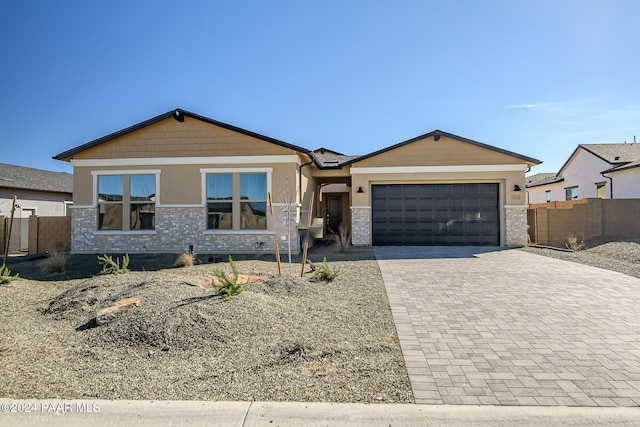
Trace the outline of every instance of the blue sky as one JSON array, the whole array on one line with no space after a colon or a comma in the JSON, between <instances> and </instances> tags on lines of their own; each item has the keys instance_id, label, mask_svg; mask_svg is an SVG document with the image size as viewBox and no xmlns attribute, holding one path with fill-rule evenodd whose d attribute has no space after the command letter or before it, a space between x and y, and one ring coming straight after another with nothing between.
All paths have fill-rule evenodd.
<instances>
[{"instance_id":1,"label":"blue sky","mask_svg":"<svg viewBox=\"0 0 640 427\"><path fill-rule=\"evenodd\" d=\"M543 0L411 1L404 0L252 1L43 1L5 1L0 16L0 36L3 42L0 72L0 162L70 172L68 164L50 159L55 154L177 107L308 148L326 147L347 154L363 154L438 129L543 160L532 172L556 172L579 143L629 142L640 135L640 1Z\"/></svg>"}]
</instances>

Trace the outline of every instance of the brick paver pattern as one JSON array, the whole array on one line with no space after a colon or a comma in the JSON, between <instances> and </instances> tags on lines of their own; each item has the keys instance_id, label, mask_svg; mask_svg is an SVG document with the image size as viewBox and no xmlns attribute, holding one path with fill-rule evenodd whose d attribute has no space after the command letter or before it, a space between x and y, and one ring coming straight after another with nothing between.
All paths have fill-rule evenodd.
<instances>
[{"instance_id":1,"label":"brick paver pattern","mask_svg":"<svg viewBox=\"0 0 640 427\"><path fill-rule=\"evenodd\" d=\"M451 247L376 247L375 251L385 284L416 403L437 404L538 405L565 406L640 406L640 279L609 271L514 250L499 248Z\"/></svg>"}]
</instances>

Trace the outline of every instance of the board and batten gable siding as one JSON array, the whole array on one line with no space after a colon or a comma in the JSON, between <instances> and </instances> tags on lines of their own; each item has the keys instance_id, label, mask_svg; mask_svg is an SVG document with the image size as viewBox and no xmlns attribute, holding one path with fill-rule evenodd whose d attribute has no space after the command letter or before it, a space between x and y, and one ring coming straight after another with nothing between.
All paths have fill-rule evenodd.
<instances>
[{"instance_id":1,"label":"board and batten gable siding","mask_svg":"<svg viewBox=\"0 0 640 427\"><path fill-rule=\"evenodd\" d=\"M214 125L185 115L183 123L170 118L161 121L131 132L114 139L79 152L73 155L73 159L104 159L127 158L235 156L250 156L295 154L295 151L263 140Z\"/></svg>"},{"instance_id":2,"label":"board and batten gable siding","mask_svg":"<svg viewBox=\"0 0 640 427\"><path fill-rule=\"evenodd\" d=\"M437 142L430 136L422 139L363 160L353 164L354 167L368 167L381 166L385 167L400 166L436 166L459 165L498 164L504 164L523 163L523 160L478 146L443 136Z\"/></svg>"}]
</instances>

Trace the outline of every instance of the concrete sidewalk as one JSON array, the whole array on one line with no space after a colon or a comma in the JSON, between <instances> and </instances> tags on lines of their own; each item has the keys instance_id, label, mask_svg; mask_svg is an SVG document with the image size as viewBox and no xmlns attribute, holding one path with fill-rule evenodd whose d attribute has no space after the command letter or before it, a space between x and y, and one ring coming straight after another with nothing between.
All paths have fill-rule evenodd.
<instances>
[{"instance_id":1,"label":"concrete sidewalk","mask_svg":"<svg viewBox=\"0 0 640 427\"><path fill-rule=\"evenodd\" d=\"M219 402L197 401L129 401L79 400L20 400L0 399L0 426L22 427L27 426L61 426L84 427L90 425L122 427L131 426L334 426L492 426L640 426L640 408L604 408L497 406L469 406L393 404L389 405L281 402Z\"/></svg>"}]
</instances>

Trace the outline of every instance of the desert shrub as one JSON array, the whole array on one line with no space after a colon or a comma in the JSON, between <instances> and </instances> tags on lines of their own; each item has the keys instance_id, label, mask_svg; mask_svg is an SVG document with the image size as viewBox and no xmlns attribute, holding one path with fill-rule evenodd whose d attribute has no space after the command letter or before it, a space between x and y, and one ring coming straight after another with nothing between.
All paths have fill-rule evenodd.
<instances>
[{"instance_id":1,"label":"desert shrub","mask_svg":"<svg viewBox=\"0 0 640 427\"><path fill-rule=\"evenodd\" d=\"M315 267L315 278L319 280L326 281L333 281L339 276L340 270L339 268L335 267L334 268L330 267L325 257L320 265Z\"/></svg>"},{"instance_id":2,"label":"desert shrub","mask_svg":"<svg viewBox=\"0 0 640 427\"><path fill-rule=\"evenodd\" d=\"M67 259L67 255L64 251L55 250L50 252L48 256L44 262L41 269L45 273L64 272Z\"/></svg>"},{"instance_id":3,"label":"desert shrub","mask_svg":"<svg viewBox=\"0 0 640 427\"><path fill-rule=\"evenodd\" d=\"M229 263L231 267L232 271L232 275L227 275L223 270L218 268L214 269L214 274L217 279L219 283L218 288L218 293L225 296L226 299L228 299L235 295L239 294L244 290L242 284L238 283L238 279L239 275L236 263L233 260L231 256L229 256Z\"/></svg>"},{"instance_id":4,"label":"desert shrub","mask_svg":"<svg viewBox=\"0 0 640 427\"><path fill-rule=\"evenodd\" d=\"M196 256L194 253L190 252L186 252L179 255L173 265L174 267L178 268L185 267L189 267L194 265Z\"/></svg>"},{"instance_id":5,"label":"desert shrub","mask_svg":"<svg viewBox=\"0 0 640 427\"><path fill-rule=\"evenodd\" d=\"M11 271L3 264L0 268L0 284L7 284L12 281L14 280L18 280L19 278L19 274L11 275Z\"/></svg>"},{"instance_id":6,"label":"desert shrub","mask_svg":"<svg viewBox=\"0 0 640 427\"><path fill-rule=\"evenodd\" d=\"M579 251L584 250L586 246L582 240L578 240L577 236L574 234L570 234L567 240L566 247L574 251Z\"/></svg>"},{"instance_id":7,"label":"desert shrub","mask_svg":"<svg viewBox=\"0 0 640 427\"><path fill-rule=\"evenodd\" d=\"M297 334L289 344L284 346L283 351L283 356L295 356L299 358L303 358L308 349L308 341L304 336Z\"/></svg>"},{"instance_id":8,"label":"desert shrub","mask_svg":"<svg viewBox=\"0 0 640 427\"><path fill-rule=\"evenodd\" d=\"M336 245L335 248L336 252L340 252L340 253L349 251L351 244L351 236L348 232L347 228L342 223L339 227L337 235L336 233L332 234L332 238Z\"/></svg>"},{"instance_id":9,"label":"desert shrub","mask_svg":"<svg viewBox=\"0 0 640 427\"><path fill-rule=\"evenodd\" d=\"M103 275L114 274L123 274L127 272L127 268L129 264L130 259L128 254L125 254L122 260L122 264L121 266L119 257L114 260L111 256L105 254L102 256L98 256L98 260L101 265L103 265L103 269L99 274Z\"/></svg>"}]
</instances>

